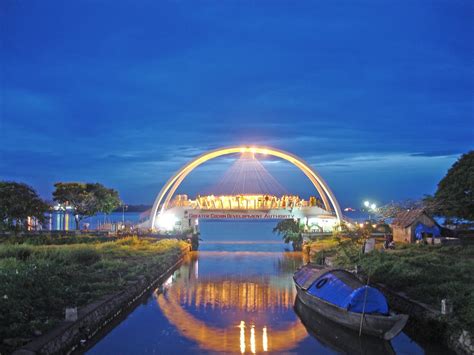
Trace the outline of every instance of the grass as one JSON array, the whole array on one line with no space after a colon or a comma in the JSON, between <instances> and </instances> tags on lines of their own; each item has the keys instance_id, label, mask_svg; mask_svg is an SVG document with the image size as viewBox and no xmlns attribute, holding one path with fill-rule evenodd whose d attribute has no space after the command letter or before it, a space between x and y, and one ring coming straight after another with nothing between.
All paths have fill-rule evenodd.
<instances>
[{"instance_id":1,"label":"grass","mask_svg":"<svg viewBox=\"0 0 474 355\"><path fill-rule=\"evenodd\" d=\"M361 244L346 240L339 243L328 242L313 256L317 259L324 247L326 255L333 255L335 265L351 268L356 264L360 265L364 273L370 275L371 282L382 283L394 290L404 292L411 298L430 305L436 309L440 309L441 300L448 297L453 303L453 316L445 321L451 330L464 329L474 334L474 246L439 246L398 244L396 249L387 251L377 250L367 254L360 255Z\"/></svg>"},{"instance_id":2,"label":"grass","mask_svg":"<svg viewBox=\"0 0 474 355\"><path fill-rule=\"evenodd\" d=\"M8 352L30 339L35 332L46 332L64 318L65 307L81 307L119 290L126 286L127 282L142 278L149 280L155 275L171 266L188 248L188 244L174 240L140 239L136 237L129 237L114 241L100 242L91 239L74 244L64 243L57 245L12 244L8 243L0 244L0 340L0 353Z\"/></svg>"},{"instance_id":3,"label":"grass","mask_svg":"<svg viewBox=\"0 0 474 355\"><path fill-rule=\"evenodd\" d=\"M117 239L116 237L102 236L80 235L57 235L59 236L48 234L36 234L38 235L16 236L18 235L4 236L0 238L0 243L5 244L17 244L40 245L52 245L75 244L84 244L100 242L106 242Z\"/></svg>"}]
</instances>

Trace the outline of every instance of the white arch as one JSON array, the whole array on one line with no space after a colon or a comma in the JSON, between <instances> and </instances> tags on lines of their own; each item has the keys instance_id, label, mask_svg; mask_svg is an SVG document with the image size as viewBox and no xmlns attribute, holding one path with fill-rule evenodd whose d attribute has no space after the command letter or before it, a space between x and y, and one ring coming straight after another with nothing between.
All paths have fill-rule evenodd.
<instances>
[{"instance_id":1,"label":"white arch","mask_svg":"<svg viewBox=\"0 0 474 355\"><path fill-rule=\"evenodd\" d=\"M230 147L221 148L202 154L184 166L168 180L161 190L156 198L151 211L151 228L155 228L155 222L160 204L164 201L160 211L161 214L166 208L172 196L181 183L189 173L197 167L205 162L221 156L236 153L249 152L270 155L283 159L291 163L300 169L310 180L322 198L326 209L330 211L330 203L335 211L338 222L342 222L342 213L339 205L333 193L322 177L303 160L292 154L284 151L269 147L251 146L253 147L243 146L234 146Z\"/></svg>"}]
</instances>

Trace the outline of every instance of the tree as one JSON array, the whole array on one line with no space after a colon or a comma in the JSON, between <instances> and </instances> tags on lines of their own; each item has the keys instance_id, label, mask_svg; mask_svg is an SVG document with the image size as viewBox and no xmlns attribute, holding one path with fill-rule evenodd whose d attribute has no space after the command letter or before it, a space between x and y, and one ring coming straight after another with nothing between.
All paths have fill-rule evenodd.
<instances>
[{"instance_id":1,"label":"tree","mask_svg":"<svg viewBox=\"0 0 474 355\"><path fill-rule=\"evenodd\" d=\"M28 229L28 217L33 217L40 223L44 223L45 219L45 214L50 207L41 199L33 188L23 183L2 181L0 184L0 229L7 229L11 230L16 229Z\"/></svg>"},{"instance_id":2,"label":"tree","mask_svg":"<svg viewBox=\"0 0 474 355\"><path fill-rule=\"evenodd\" d=\"M61 182L54 185L56 189L53 193L54 200L67 206L71 206L74 210L76 229L79 229L80 221L85 218L101 212L108 214L120 205L120 200L117 190L109 189L98 183L63 183Z\"/></svg>"},{"instance_id":3,"label":"tree","mask_svg":"<svg viewBox=\"0 0 474 355\"><path fill-rule=\"evenodd\" d=\"M90 190L94 195L96 199L97 207L98 211L106 214L110 214L114 210L121 205L121 201L119 195L117 191L113 189L109 189L98 183L90 184Z\"/></svg>"},{"instance_id":4,"label":"tree","mask_svg":"<svg viewBox=\"0 0 474 355\"><path fill-rule=\"evenodd\" d=\"M354 226L350 225L343 221L338 225L334 226L332 234L333 238L341 240L340 239L343 237L349 238L352 240L359 239L360 237L360 232L362 229L356 223Z\"/></svg>"},{"instance_id":5,"label":"tree","mask_svg":"<svg viewBox=\"0 0 474 355\"><path fill-rule=\"evenodd\" d=\"M303 243L302 235L302 228L298 222L293 219L284 219L286 220L281 220L273 230L273 232L282 235L283 240L287 244L291 242L294 250L302 250L302 241Z\"/></svg>"},{"instance_id":6,"label":"tree","mask_svg":"<svg viewBox=\"0 0 474 355\"><path fill-rule=\"evenodd\" d=\"M459 158L448 171L446 175L438 184L437 190L433 198L426 200L431 202L431 209L437 214L447 217L457 219L462 219L474 221L474 151L470 151Z\"/></svg>"}]
</instances>

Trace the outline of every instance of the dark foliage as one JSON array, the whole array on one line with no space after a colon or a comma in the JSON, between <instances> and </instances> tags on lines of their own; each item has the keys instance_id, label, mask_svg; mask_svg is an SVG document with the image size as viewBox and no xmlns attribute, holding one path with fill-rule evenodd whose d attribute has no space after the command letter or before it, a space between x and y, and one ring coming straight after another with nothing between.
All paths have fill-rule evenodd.
<instances>
[{"instance_id":1,"label":"dark foliage","mask_svg":"<svg viewBox=\"0 0 474 355\"><path fill-rule=\"evenodd\" d=\"M34 217L39 223L43 223L45 220L45 213L48 211L49 207L38 195L34 189L27 185L22 183L2 181L0 184L0 229L7 230L23 230L28 228L28 217Z\"/></svg>"},{"instance_id":2,"label":"dark foliage","mask_svg":"<svg viewBox=\"0 0 474 355\"><path fill-rule=\"evenodd\" d=\"M118 207L121 203L117 190L109 189L98 183L60 183L55 184L55 190L53 193L54 200L66 206L71 206L74 210L75 215L76 229L79 229L79 224L80 220L86 217L95 215L100 212L108 214Z\"/></svg>"},{"instance_id":3,"label":"dark foliage","mask_svg":"<svg viewBox=\"0 0 474 355\"><path fill-rule=\"evenodd\" d=\"M474 221L474 151L470 151L462 156L449 170L446 176L439 182L437 191L432 199L427 199L431 204L433 210L438 214L447 217Z\"/></svg>"}]
</instances>

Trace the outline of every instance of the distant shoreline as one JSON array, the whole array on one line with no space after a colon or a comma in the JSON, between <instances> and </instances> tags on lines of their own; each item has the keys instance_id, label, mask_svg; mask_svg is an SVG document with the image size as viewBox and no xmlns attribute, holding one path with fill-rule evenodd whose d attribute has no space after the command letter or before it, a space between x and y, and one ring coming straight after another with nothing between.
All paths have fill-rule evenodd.
<instances>
[{"instance_id":1,"label":"distant shoreline","mask_svg":"<svg viewBox=\"0 0 474 355\"><path fill-rule=\"evenodd\" d=\"M152 206L150 205L145 205L139 204L141 205L126 205L125 212L144 212L150 209L151 209ZM112 211L115 212L121 212L123 211L123 207L121 206Z\"/></svg>"}]
</instances>

